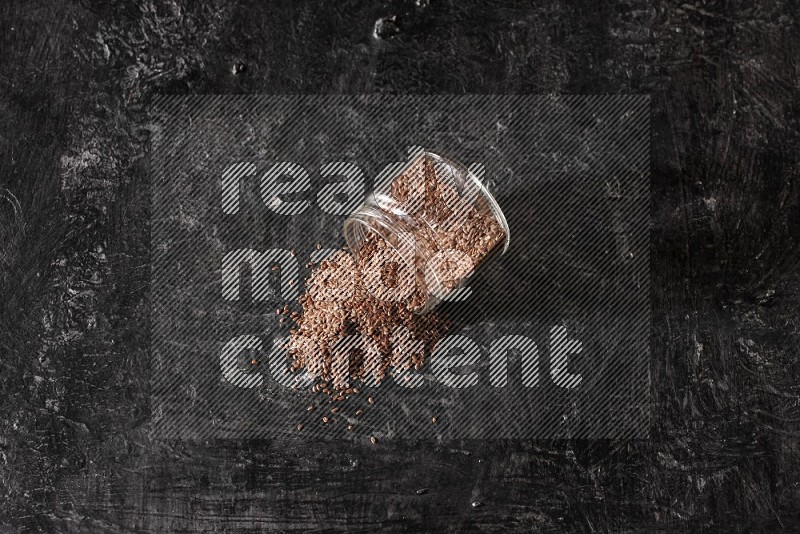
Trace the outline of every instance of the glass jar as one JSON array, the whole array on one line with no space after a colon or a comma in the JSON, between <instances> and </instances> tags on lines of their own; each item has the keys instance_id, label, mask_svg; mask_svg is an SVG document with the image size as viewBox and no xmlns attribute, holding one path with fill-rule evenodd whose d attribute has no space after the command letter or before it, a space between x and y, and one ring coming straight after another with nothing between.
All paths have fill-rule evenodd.
<instances>
[{"instance_id":1,"label":"glass jar","mask_svg":"<svg viewBox=\"0 0 800 534\"><path fill-rule=\"evenodd\" d=\"M414 155L404 167L376 185L360 207L346 219L342 232L354 259L362 265L362 273L373 286L385 284L374 294L407 301L408 308L417 313L427 313L469 280L475 272L495 256L505 253L510 243L508 224L498 204L477 176L460 162L427 150L422 150ZM394 284L387 282L385 264L392 258L395 267L400 266L405 276L395 276ZM411 287L398 287L398 279Z\"/></svg>"}]
</instances>

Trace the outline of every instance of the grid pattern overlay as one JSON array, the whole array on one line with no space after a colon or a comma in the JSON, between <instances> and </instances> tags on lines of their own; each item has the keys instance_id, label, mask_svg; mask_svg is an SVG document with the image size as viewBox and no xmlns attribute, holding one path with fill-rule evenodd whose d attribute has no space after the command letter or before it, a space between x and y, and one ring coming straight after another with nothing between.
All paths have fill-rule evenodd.
<instances>
[{"instance_id":1,"label":"grid pattern overlay","mask_svg":"<svg viewBox=\"0 0 800 534\"><path fill-rule=\"evenodd\" d=\"M152 392L154 430L162 437L190 439L276 437L295 434L314 438L374 435L380 439L525 438L643 438L649 429L649 145L649 97L643 96L251 96L160 96L153 103L151 266ZM305 407L320 400L305 387L287 388L286 357L279 348L289 329L274 312L285 305L299 311L298 299L311 262L344 245L340 230L347 214L356 209L381 173L403 163L420 147L451 155L481 175L508 219L511 237L510 249L478 274L457 301L443 303L438 310L455 320L447 342L454 352L440 350L433 359L460 352L469 356L455 372L474 379L446 382L427 364L416 388L391 379L342 404L342 410L322 424L320 409L309 413ZM234 285L223 283L223 264L232 252L244 263Z\"/></svg>"}]
</instances>

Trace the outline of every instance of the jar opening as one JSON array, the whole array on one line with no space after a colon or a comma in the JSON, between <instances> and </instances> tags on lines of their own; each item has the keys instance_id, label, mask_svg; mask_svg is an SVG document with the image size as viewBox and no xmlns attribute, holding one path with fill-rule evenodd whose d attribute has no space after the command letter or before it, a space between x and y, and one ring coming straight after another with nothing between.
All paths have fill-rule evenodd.
<instances>
[{"instance_id":1,"label":"jar opening","mask_svg":"<svg viewBox=\"0 0 800 534\"><path fill-rule=\"evenodd\" d=\"M413 269L415 265L415 253L413 240L409 232L403 232L397 222L392 220L391 216L379 208L365 204L362 208L348 218L344 223L343 234L350 250L356 260L360 259L359 254L361 250L361 246L366 240L370 233L377 235L389 246L393 249L404 262L408 268Z\"/></svg>"}]
</instances>

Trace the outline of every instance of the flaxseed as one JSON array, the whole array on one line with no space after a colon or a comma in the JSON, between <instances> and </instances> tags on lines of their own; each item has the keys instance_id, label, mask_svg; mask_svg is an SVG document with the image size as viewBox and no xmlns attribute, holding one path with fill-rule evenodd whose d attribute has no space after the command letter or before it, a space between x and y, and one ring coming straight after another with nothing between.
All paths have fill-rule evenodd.
<instances>
[{"instance_id":1,"label":"flaxseed","mask_svg":"<svg viewBox=\"0 0 800 534\"><path fill-rule=\"evenodd\" d=\"M292 370L304 369L312 377L322 382L311 389L333 396L333 400L344 399L346 394L358 393L358 388L350 386L353 380L376 384L385 379L388 373L421 369L435 345L447 332L450 323L431 310L432 294L438 299L458 286L508 235L499 221L485 209L481 210L472 196L463 197L449 184L438 178L434 158L421 158L390 183L388 201L398 209L385 216L395 217L397 213L420 224L410 225L414 243L411 256L402 252L401 233L367 231L350 253L342 249L313 267L300 300L302 314L292 313L290 317L298 326L291 331L288 347Z\"/></svg>"}]
</instances>

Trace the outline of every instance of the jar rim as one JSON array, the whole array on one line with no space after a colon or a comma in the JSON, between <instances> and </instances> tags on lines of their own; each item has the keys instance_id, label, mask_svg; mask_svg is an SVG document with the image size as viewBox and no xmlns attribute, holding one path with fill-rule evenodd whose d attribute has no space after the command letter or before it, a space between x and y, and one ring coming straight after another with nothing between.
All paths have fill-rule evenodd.
<instances>
[{"instance_id":1,"label":"jar rim","mask_svg":"<svg viewBox=\"0 0 800 534\"><path fill-rule=\"evenodd\" d=\"M354 238L353 229L354 225L358 225L369 231L374 232L381 236L386 244L398 252L398 254L407 266L412 269L415 267L414 256L414 252L403 254L400 248L391 242L390 235L397 237L403 234L398 234L392 231L390 222L386 220L389 214L380 207L365 203L355 212L346 219L343 226L343 234L352 254L358 259L358 247L355 242Z\"/></svg>"}]
</instances>

